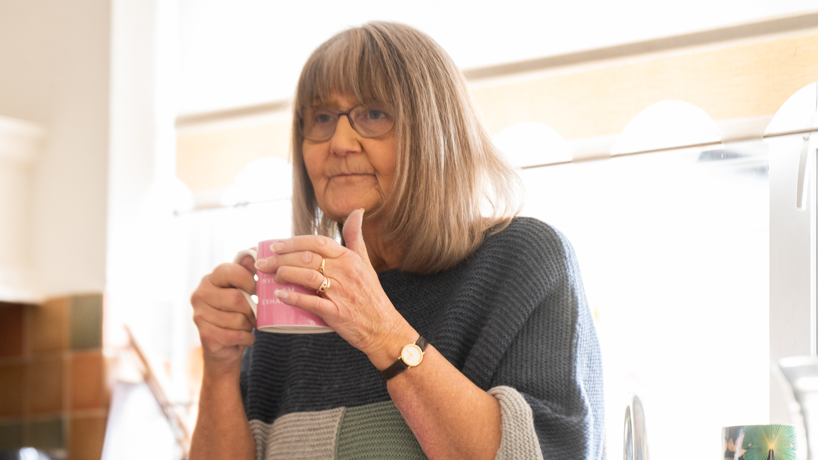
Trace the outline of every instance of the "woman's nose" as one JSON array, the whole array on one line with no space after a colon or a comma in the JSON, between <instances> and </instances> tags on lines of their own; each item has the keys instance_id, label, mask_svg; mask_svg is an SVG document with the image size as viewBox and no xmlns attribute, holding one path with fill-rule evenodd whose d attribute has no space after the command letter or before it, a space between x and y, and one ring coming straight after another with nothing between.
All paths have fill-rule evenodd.
<instances>
[{"instance_id":1,"label":"woman's nose","mask_svg":"<svg viewBox=\"0 0 818 460\"><path fill-rule=\"evenodd\" d=\"M352 127L348 115L342 115L338 120L335 132L331 139L331 147L332 153L339 155L347 155L353 153L357 153L361 151L361 147L358 138L358 134Z\"/></svg>"}]
</instances>

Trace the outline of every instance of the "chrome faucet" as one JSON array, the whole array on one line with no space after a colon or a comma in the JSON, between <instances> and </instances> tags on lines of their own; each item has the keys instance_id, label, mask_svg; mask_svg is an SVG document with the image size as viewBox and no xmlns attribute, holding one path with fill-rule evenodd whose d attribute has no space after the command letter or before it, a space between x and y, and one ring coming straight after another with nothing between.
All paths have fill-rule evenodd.
<instances>
[{"instance_id":1,"label":"chrome faucet","mask_svg":"<svg viewBox=\"0 0 818 460\"><path fill-rule=\"evenodd\" d=\"M806 436L806 443L807 459L812 460L818 459L818 358L813 356L795 356L783 358L779 361L779 367L788 384L797 405L790 405L791 412L796 426L803 426Z\"/></svg>"},{"instance_id":2,"label":"chrome faucet","mask_svg":"<svg viewBox=\"0 0 818 460\"><path fill-rule=\"evenodd\" d=\"M630 404L626 408L625 414L623 460L649 460L648 447L646 433L644 409L640 398L634 394L631 398Z\"/></svg>"}]
</instances>

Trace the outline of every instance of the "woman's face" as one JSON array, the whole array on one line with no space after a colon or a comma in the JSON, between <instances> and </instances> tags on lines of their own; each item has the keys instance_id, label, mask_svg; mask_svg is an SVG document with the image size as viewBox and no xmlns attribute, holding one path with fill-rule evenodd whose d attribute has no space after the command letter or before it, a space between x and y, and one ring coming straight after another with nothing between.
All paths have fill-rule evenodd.
<instances>
[{"instance_id":1,"label":"woman's face","mask_svg":"<svg viewBox=\"0 0 818 460\"><path fill-rule=\"evenodd\" d=\"M321 142L304 140L302 146L304 162L315 192L318 205L327 217L337 222L343 222L350 212L360 207L370 211L382 204L391 187L395 172L397 143L394 129L382 136L375 138L363 138L351 127L348 116L340 116L335 132L329 140ZM355 98L343 95L335 94L329 98L316 103L341 111L348 110L359 104Z\"/></svg>"}]
</instances>

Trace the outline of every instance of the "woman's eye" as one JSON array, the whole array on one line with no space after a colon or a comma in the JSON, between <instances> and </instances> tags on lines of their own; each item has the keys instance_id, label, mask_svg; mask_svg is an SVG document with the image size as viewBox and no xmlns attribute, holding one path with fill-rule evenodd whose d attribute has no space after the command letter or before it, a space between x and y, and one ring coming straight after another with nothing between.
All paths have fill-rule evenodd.
<instances>
[{"instance_id":1,"label":"woman's eye","mask_svg":"<svg viewBox=\"0 0 818 460\"><path fill-rule=\"evenodd\" d=\"M328 114L317 114L314 120L318 123L328 123L332 122L332 118L333 117Z\"/></svg>"},{"instance_id":2,"label":"woman's eye","mask_svg":"<svg viewBox=\"0 0 818 460\"><path fill-rule=\"evenodd\" d=\"M383 118L386 117L386 114L380 110L372 109L367 112L367 117L372 120L378 120Z\"/></svg>"}]
</instances>

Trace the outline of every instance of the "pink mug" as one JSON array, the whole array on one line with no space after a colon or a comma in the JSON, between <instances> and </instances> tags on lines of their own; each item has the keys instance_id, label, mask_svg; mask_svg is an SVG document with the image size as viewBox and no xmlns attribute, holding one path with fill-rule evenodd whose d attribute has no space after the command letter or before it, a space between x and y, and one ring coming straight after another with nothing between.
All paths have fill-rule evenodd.
<instances>
[{"instance_id":1,"label":"pink mug","mask_svg":"<svg viewBox=\"0 0 818 460\"><path fill-rule=\"evenodd\" d=\"M307 295L318 295L316 292L292 283L282 284L274 282L275 275L263 273L259 271L256 290L258 301L258 305L247 292L240 290L248 301L257 319L257 329L266 332L289 334L313 334L334 332L320 317L310 312L283 303L274 293L276 289L284 289ZM250 255L255 260L272 256L274 252L269 247L280 239L274 239L259 242L258 251L251 249L244 250L238 253L234 259L234 263L239 263L246 255Z\"/></svg>"}]
</instances>

